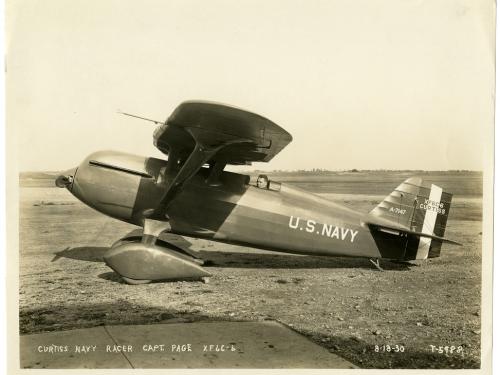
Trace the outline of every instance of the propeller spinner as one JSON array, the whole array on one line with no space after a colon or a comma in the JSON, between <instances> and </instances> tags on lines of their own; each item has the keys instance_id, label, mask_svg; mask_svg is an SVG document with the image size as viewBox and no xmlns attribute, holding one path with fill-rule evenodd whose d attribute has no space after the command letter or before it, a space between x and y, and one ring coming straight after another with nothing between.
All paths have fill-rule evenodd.
<instances>
[{"instance_id":1,"label":"propeller spinner","mask_svg":"<svg viewBox=\"0 0 500 375\"><path fill-rule=\"evenodd\" d=\"M57 177L55 181L55 185L60 188L71 188L74 180L74 177L76 173L76 168L74 168L63 172L62 174Z\"/></svg>"}]
</instances>

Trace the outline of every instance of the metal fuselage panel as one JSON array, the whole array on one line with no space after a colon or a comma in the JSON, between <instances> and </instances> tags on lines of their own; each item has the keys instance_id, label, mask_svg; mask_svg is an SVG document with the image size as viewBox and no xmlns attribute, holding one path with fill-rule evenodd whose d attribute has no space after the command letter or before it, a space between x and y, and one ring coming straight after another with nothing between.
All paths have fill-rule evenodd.
<instances>
[{"instance_id":1,"label":"metal fuselage panel","mask_svg":"<svg viewBox=\"0 0 500 375\"><path fill-rule=\"evenodd\" d=\"M287 185L282 185L280 191L272 191L247 185L243 194L228 194L224 191L216 191L211 187L191 184L176 200L172 206L171 215L172 228L181 233L197 237L203 237L218 241L233 243L277 251L306 254L326 255L361 256L379 257L380 254L370 232L360 225L360 214L342 207L322 198Z\"/></svg>"},{"instance_id":2,"label":"metal fuselage panel","mask_svg":"<svg viewBox=\"0 0 500 375\"><path fill-rule=\"evenodd\" d=\"M316 255L328 255L380 257L380 253L370 231L361 225L361 214L303 190L282 183L280 191L263 189L247 184L248 176L223 171L218 186L207 185L208 169L202 168L185 186L184 190L175 197L167 212L173 233L276 251ZM142 225L145 211L155 208L166 190L166 184L161 181L166 161L114 152L101 152L90 155L78 168L71 192L86 204L107 215L137 225ZM92 166L91 160L100 164ZM119 168L107 168L108 164Z\"/></svg>"}]
</instances>

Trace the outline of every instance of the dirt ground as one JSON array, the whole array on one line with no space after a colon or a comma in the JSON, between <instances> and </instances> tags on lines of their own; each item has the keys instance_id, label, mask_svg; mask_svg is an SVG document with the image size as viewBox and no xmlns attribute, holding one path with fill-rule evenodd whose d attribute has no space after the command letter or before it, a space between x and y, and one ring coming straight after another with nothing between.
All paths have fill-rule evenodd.
<instances>
[{"instance_id":1,"label":"dirt ground","mask_svg":"<svg viewBox=\"0 0 500 375\"><path fill-rule=\"evenodd\" d=\"M135 286L125 285L102 261L102 255L113 242L135 228L102 215L85 206L64 190L31 182L20 190L20 334L109 325L227 320L240 321L276 320L303 334L315 342L362 368L479 368L480 361L482 201L480 189L471 188L470 175L464 173L447 180L451 185L468 187L454 198L447 229L447 237L463 243L462 247L444 245L440 257L416 264L380 263L386 272L377 271L367 259L311 257L275 253L187 238L193 251L211 264L207 268L213 275L208 282L166 282ZM386 191L385 187L366 196L366 186L359 186L360 195L356 195L356 185L347 193L330 182L330 189L325 188L325 180L321 180L321 194L367 213L399 183ZM432 347L463 347L462 353L440 353ZM404 346L404 352L383 352L382 345ZM301 181L307 186L307 176Z\"/></svg>"}]
</instances>

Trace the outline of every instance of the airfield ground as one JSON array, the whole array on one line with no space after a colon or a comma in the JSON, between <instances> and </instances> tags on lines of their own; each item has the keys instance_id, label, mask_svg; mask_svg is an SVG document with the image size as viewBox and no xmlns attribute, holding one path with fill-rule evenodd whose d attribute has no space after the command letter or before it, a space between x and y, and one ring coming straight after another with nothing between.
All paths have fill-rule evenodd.
<instances>
[{"instance_id":1,"label":"airfield ground","mask_svg":"<svg viewBox=\"0 0 500 375\"><path fill-rule=\"evenodd\" d=\"M20 333L24 334L108 325L170 323L205 321L252 321L275 320L288 326L334 353L363 368L479 368L480 361L482 201L481 174L468 172L419 173L455 193L446 235L464 244L463 248L443 244L442 256L417 265L409 265L381 262L386 271L379 272L365 259L309 257L267 252L187 238L192 244L191 249L210 262L209 270L213 275L208 282L169 282L135 286L125 285L102 261L102 255L111 244L134 227L99 214L78 201L63 189L52 188L50 178L22 175L20 194ZM403 180L414 173L400 172L360 172L331 174L319 173L269 175L276 180L286 181L367 213ZM462 346L463 353L439 353L430 346ZM375 351L376 345L404 346L404 352Z\"/></svg>"}]
</instances>

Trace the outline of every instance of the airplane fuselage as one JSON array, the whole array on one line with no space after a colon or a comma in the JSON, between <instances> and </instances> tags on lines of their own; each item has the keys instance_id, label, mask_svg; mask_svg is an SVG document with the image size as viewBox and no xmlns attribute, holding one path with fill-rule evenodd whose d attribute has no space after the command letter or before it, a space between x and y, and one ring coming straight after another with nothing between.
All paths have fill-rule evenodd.
<instances>
[{"instance_id":1,"label":"airplane fuselage","mask_svg":"<svg viewBox=\"0 0 500 375\"><path fill-rule=\"evenodd\" d=\"M224 171L216 183L207 183L209 168L201 168L169 206L167 213L172 233L182 235L282 252L316 255L382 257L372 234L369 229L362 225L362 214L316 195L286 184L272 183L270 188L262 188L249 184L249 176ZM85 159L75 171L72 183L68 188L77 198L102 213L123 221L141 226L148 212L155 209L166 189L169 177L166 160L143 157L119 152L103 151L94 153Z\"/></svg>"}]
</instances>

